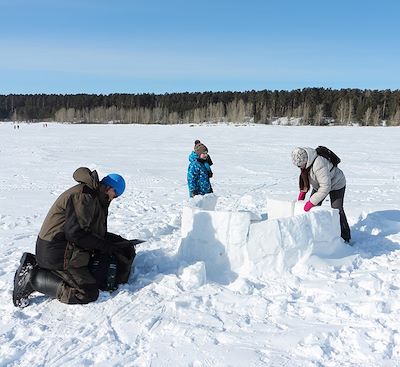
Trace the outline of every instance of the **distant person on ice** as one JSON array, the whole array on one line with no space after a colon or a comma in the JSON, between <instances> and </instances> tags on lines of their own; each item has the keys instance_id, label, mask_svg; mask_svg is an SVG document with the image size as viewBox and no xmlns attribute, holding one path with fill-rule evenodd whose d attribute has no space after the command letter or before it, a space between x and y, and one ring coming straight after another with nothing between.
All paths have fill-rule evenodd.
<instances>
[{"instance_id":1,"label":"distant person on ice","mask_svg":"<svg viewBox=\"0 0 400 367\"><path fill-rule=\"evenodd\" d=\"M340 219L341 235L345 242L349 244L351 237L350 230L344 210L343 206L346 183L345 175L338 167L332 164L329 160L318 154L316 150L308 147L297 147L292 152L292 161L295 166L299 167L301 171L299 179L299 184L300 192L298 196L298 200L303 200L312 185L312 191L309 199L305 204L304 209L307 213L314 206L320 206L325 198L329 195L332 208L339 210Z\"/></svg>"},{"instance_id":2,"label":"distant person on ice","mask_svg":"<svg viewBox=\"0 0 400 367\"><path fill-rule=\"evenodd\" d=\"M122 194L125 189L125 182L122 176L115 174L109 174L99 181L97 172L82 166L74 172L73 177L78 183L60 195L50 209L45 219L38 236L36 244L36 256L29 253L23 254L14 279L13 302L16 307L24 307L28 305L30 293L37 291L67 304L85 304L97 300L99 293L99 289L109 290L110 281L112 289L116 289L116 284L127 282L135 254L134 246L131 241L126 240L117 235L107 232L107 224L108 208L112 200ZM112 280L108 279L110 268L114 270Z\"/></svg>"},{"instance_id":3,"label":"distant person on ice","mask_svg":"<svg viewBox=\"0 0 400 367\"><path fill-rule=\"evenodd\" d=\"M210 179L213 175L210 165L214 164L208 154L208 150L206 146L198 140L195 141L194 149L189 156L189 163L187 175L187 179L189 192L189 196L193 197L197 195L204 195L213 192L210 181Z\"/></svg>"}]
</instances>

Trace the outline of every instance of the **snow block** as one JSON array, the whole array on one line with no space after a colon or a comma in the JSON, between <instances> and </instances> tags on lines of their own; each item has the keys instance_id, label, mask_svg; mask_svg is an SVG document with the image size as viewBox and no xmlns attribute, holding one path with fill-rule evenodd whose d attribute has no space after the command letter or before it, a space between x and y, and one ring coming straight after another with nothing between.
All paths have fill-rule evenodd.
<instances>
[{"instance_id":1,"label":"snow block","mask_svg":"<svg viewBox=\"0 0 400 367\"><path fill-rule=\"evenodd\" d=\"M207 279L225 283L233 276L232 271L235 272L245 263L246 255L247 236L249 231L251 216L249 212L226 212L208 211L197 208L184 207L183 211L181 232L182 238L178 254L180 259L189 263L194 263L200 261L205 263Z\"/></svg>"},{"instance_id":2,"label":"snow block","mask_svg":"<svg viewBox=\"0 0 400 367\"><path fill-rule=\"evenodd\" d=\"M243 213L248 213L248 214L250 217L251 222L256 221L254 222L261 221L263 219L261 215L252 211L244 210L238 210L238 212Z\"/></svg>"},{"instance_id":3,"label":"snow block","mask_svg":"<svg viewBox=\"0 0 400 367\"><path fill-rule=\"evenodd\" d=\"M302 200L299 201L295 200L280 200L268 198L267 201L267 205L268 219L273 219L291 217L291 216L305 213L304 208L306 201ZM318 209L314 207L310 210Z\"/></svg>"},{"instance_id":4,"label":"snow block","mask_svg":"<svg viewBox=\"0 0 400 367\"><path fill-rule=\"evenodd\" d=\"M328 208L316 207L305 214L302 202L296 210L295 202L274 200L269 200L273 218L280 213L283 217L271 219L269 211L267 220L253 221L251 212L235 212L209 211L198 208L184 207L183 211L181 232L182 238L178 254L180 260L190 264L194 264L200 261L204 262L207 280L229 283L234 273L243 275L253 278L269 278L291 272L296 265L304 264L311 256L326 257L340 250L343 246L340 236L340 223L338 210ZM295 211L303 212L293 216Z\"/></svg>"},{"instance_id":5,"label":"snow block","mask_svg":"<svg viewBox=\"0 0 400 367\"><path fill-rule=\"evenodd\" d=\"M198 208L211 211L215 210L216 205L219 197L212 193L211 194L201 195L197 195L194 197L190 199L190 206L194 208Z\"/></svg>"},{"instance_id":6,"label":"snow block","mask_svg":"<svg viewBox=\"0 0 400 367\"><path fill-rule=\"evenodd\" d=\"M267 201L267 205L268 219L272 219L289 217L293 216L294 210L295 201L283 200L279 200L268 198Z\"/></svg>"},{"instance_id":7,"label":"snow block","mask_svg":"<svg viewBox=\"0 0 400 367\"><path fill-rule=\"evenodd\" d=\"M263 277L273 274L278 275L286 272L290 272L298 263L306 261L311 255L325 256L335 251L341 243L340 238L340 230L339 215L338 210L317 208L307 213L297 215L292 217L275 219L269 219L263 222L255 223L250 226L247 249L249 262L255 266L251 271L253 276L264 278Z\"/></svg>"},{"instance_id":8,"label":"snow block","mask_svg":"<svg viewBox=\"0 0 400 367\"><path fill-rule=\"evenodd\" d=\"M306 201L304 200L299 200L294 203L294 210L293 215L303 214L307 212L304 211L304 205L305 207ZM310 211L317 209L318 208L312 207Z\"/></svg>"}]
</instances>

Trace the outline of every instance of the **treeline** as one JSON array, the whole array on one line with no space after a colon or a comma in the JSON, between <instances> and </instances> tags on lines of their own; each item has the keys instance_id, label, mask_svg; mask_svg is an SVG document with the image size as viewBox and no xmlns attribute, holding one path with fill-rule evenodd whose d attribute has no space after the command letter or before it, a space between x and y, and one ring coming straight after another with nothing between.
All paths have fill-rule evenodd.
<instances>
[{"instance_id":1,"label":"treeline","mask_svg":"<svg viewBox=\"0 0 400 367\"><path fill-rule=\"evenodd\" d=\"M332 123L343 124L358 123L362 125L400 125L400 90L376 90L307 88L307 89L288 91L267 91L180 93L158 95L154 94L116 94L102 95L84 94L66 95L46 94L24 95L0 95L0 120L23 121L52 121L82 123L105 123L109 122L120 123L164 124L218 122L232 122L237 123L250 122L267 124L279 118L297 118L302 124L321 125Z\"/></svg>"}]
</instances>

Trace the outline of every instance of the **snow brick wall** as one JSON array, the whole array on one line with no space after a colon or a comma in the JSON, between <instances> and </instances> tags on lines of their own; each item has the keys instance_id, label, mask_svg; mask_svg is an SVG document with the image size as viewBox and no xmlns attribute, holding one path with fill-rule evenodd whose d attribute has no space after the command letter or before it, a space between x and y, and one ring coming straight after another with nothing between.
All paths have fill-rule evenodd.
<instances>
[{"instance_id":1,"label":"snow brick wall","mask_svg":"<svg viewBox=\"0 0 400 367\"><path fill-rule=\"evenodd\" d=\"M339 210L317 207L306 213L302 210L304 203L287 201L267 200L268 220L252 220L261 216L248 212L242 212L214 211L215 205L217 201L215 195L207 195L190 203L192 207L184 207L183 211L181 231L182 238L178 254L179 259L192 265L203 261L207 280L227 284L234 280L240 274L248 277L262 279L279 276L292 272L295 268L306 264L310 258L315 257L323 259L343 250L344 246L340 237Z\"/></svg>"}]
</instances>

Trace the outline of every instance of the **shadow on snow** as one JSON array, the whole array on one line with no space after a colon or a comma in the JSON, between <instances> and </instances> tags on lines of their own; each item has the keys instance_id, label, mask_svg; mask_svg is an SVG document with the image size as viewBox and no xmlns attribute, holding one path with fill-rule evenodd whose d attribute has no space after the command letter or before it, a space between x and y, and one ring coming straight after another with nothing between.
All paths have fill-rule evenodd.
<instances>
[{"instance_id":1,"label":"shadow on snow","mask_svg":"<svg viewBox=\"0 0 400 367\"><path fill-rule=\"evenodd\" d=\"M356 243L355 250L361 250L360 255L365 258L370 258L390 253L400 249L399 243L391 240L387 237L400 233L400 210L387 210L383 211L370 212L365 218L361 218L352 228L352 236Z\"/></svg>"}]
</instances>

